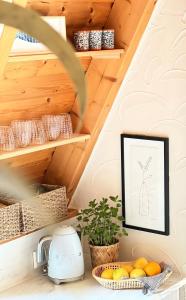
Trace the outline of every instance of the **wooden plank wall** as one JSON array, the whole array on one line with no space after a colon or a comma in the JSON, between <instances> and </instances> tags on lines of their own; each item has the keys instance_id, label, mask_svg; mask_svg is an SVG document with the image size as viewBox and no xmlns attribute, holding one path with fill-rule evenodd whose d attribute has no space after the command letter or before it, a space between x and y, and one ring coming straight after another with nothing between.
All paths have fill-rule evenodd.
<instances>
[{"instance_id":1,"label":"wooden plank wall","mask_svg":"<svg viewBox=\"0 0 186 300\"><path fill-rule=\"evenodd\" d=\"M105 60L99 61L93 59L86 74L89 97L88 98L88 104L86 113L84 117L82 132L91 132L91 141L83 144L68 145L68 146L56 150L46 175L46 182L55 183L55 182L66 185L68 189L68 195L71 196L83 170L91 153L91 152L103 125L105 119L111 107L111 103L107 102L107 99L110 88L117 82L117 73L122 60ZM77 102L75 102L72 111L77 115ZM75 116L74 123L77 121Z\"/></svg>"},{"instance_id":2,"label":"wooden plank wall","mask_svg":"<svg viewBox=\"0 0 186 300\"><path fill-rule=\"evenodd\" d=\"M70 0L66 1L56 0L28 0L28 6L38 11L43 15L65 15L67 22L67 32L70 39L74 30L92 28L115 28L116 32L116 42L119 47L127 50L125 55L119 60L99 60L87 58L80 59L86 73L88 88L88 105L84 120L83 132L91 133L91 140L83 144L70 145L57 149L53 149L23 156L15 159L10 159L6 162L12 167L20 170L32 180L38 180L42 181L45 173L46 173L44 180L50 182L64 184L67 186L69 196L71 197L77 185L97 139L109 111L111 107L122 80L133 56L141 36L145 28L154 6L155 0L84 0ZM35 118L47 113L56 113L72 111L73 120L74 126L77 122L77 117L78 113L76 95L67 74L61 65L57 60L51 60L48 61L12 62L7 64L4 74L0 76L0 125L8 124L15 119Z\"/></svg>"},{"instance_id":3,"label":"wooden plank wall","mask_svg":"<svg viewBox=\"0 0 186 300\"><path fill-rule=\"evenodd\" d=\"M111 13L107 22L107 26L114 23L119 28L123 28L117 32L116 38L119 45L126 48L126 53L121 59L116 61L112 60L99 62L93 59L90 64L86 74L88 85L88 106L84 120L84 127L82 131L90 131L91 135L91 139L84 145L71 145L64 148L58 149L55 152L46 174L45 180L52 183L64 184L67 186L68 196L72 197L88 160L110 109L126 72L134 54L141 37L145 29L154 7L156 1L152 0L115 0ZM74 113L77 114L77 107L75 102L73 109ZM124 28L123 23L132 25ZM129 34L123 34L123 31L129 31ZM125 6L128 12L126 15ZM139 9L136 11L136 7Z\"/></svg>"},{"instance_id":4,"label":"wooden plank wall","mask_svg":"<svg viewBox=\"0 0 186 300\"><path fill-rule=\"evenodd\" d=\"M68 75L59 61L55 60L48 61L37 61L14 63L8 63L4 74L0 79L0 125L8 125L12 120L36 118L40 117L44 114L68 112L71 111L76 95ZM22 156L14 159L8 160L8 164L18 169L22 170L27 177L32 180L42 180L44 174L47 169L53 153L54 149L50 149L50 150ZM89 58L83 58L82 63L85 73L92 59Z\"/></svg>"},{"instance_id":5,"label":"wooden plank wall","mask_svg":"<svg viewBox=\"0 0 186 300\"><path fill-rule=\"evenodd\" d=\"M26 177L31 183L34 182L42 182L43 178L43 176L48 167L55 149L47 149L49 150L40 151L33 154L30 154L19 157L17 157L6 160L6 162L10 167L15 169L16 171L17 172Z\"/></svg>"},{"instance_id":6,"label":"wooden plank wall","mask_svg":"<svg viewBox=\"0 0 186 300\"><path fill-rule=\"evenodd\" d=\"M74 102L75 94L71 81L61 63L56 60L51 60L47 61L36 61L24 62L8 63L8 64L3 75L0 79L0 125L9 124L11 120L30 118L36 118L47 113L54 113L69 112ZM81 60L85 73L92 59L89 58L84 58Z\"/></svg>"},{"instance_id":7,"label":"wooden plank wall","mask_svg":"<svg viewBox=\"0 0 186 300\"><path fill-rule=\"evenodd\" d=\"M60 0L44 0L46 1L38 0L28 0L28 7L38 11L42 15L48 16L51 15L58 15L66 17L67 31L67 35L70 40L72 40L72 36L74 31L82 29L95 28L99 29L103 27L107 20L109 16L114 0L79 0L81 1L75 0L66 1Z\"/></svg>"},{"instance_id":8,"label":"wooden plank wall","mask_svg":"<svg viewBox=\"0 0 186 300\"><path fill-rule=\"evenodd\" d=\"M61 64L56 60L51 60L45 61L14 62L8 63L6 67L3 75L0 75L0 125L8 125L12 120L19 119L23 119L36 118L48 113L52 114L71 111L75 101L76 95L69 78ZM37 11L42 15L65 15L67 22L67 31L70 39L74 30L90 27L99 28L103 27L111 10L114 0L80 0L82 1L74 0L67 1L55 0L47 0L43 1L37 0L28 0L28 6ZM7 160L7 163L12 167L23 172L30 180L42 180L44 174L47 169L55 149L50 150L22 156L22 157ZM82 58L81 63L86 73L92 58Z\"/></svg>"},{"instance_id":9,"label":"wooden plank wall","mask_svg":"<svg viewBox=\"0 0 186 300\"><path fill-rule=\"evenodd\" d=\"M116 47L119 48L123 48L127 49L129 47L133 37L136 30L136 26L138 25L143 13L148 5L152 6L151 5L151 0L142 0L138 1L132 0L131 1L127 0L119 1L121 0L116 0L114 4L108 19L107 20L104 27L107 28L115 28L116 40ZM149 14L151 15L152 12L150 8ZM157 1L155 0L153 2L153 6L154 8L154 3ZM145 29L146 25L145 23L143 29Z\"/></svg>"}]
</instances>

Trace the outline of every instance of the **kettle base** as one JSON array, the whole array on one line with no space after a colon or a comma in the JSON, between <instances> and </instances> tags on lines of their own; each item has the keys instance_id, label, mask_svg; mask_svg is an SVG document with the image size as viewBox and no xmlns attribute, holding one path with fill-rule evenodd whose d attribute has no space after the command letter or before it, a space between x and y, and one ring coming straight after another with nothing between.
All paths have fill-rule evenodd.
<instances>
[{"instance_id":1,"label":"kettle base","mask_svg":"<svg viewBox=\"0 0 186 300\"><path fill-rule=\"evenodd\" d=\"M83 280L84 278L84 274L82 275L77 277L65 279L61 279L53 278L49 277L49 279L57 285L59 285L63 283L76 281L79 280Z\"/></svg>"}]
</instances>

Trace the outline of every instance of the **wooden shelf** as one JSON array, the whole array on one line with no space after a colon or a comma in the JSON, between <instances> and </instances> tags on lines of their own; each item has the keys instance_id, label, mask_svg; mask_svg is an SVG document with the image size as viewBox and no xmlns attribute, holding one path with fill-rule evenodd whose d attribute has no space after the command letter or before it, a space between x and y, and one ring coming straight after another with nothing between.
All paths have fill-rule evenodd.
<instances>
[{"instance_id":1,"label":"wooden shelf","mask_svg":"<svg viewBox=\"0 0 186 300\"><path fill-rule=\"evenodd\" d=\"M23 155L40 151L45 150L50 148L54 148L65 145L75 143L88 141L90 137L90 135L86 134L87 135L82 135L74 134L72 138L63 139L59 139L55 141L51 141L44 144L40 145L29 146L24 148L20 148L10 152L0 152L0 160L3 160L19 156Z\"/></svg>"},{"instance_id":2,"label":"wooden shelf","mask_svg":"<svg viewBox=\"0 0 186 300\"><path fill-rule=\"evenodd\" d=\"M122 54L124 54L124 49L115 49L111 50L107 50L91 51L80 52L76 52L76 56L79 58L90 57L98 59L117 59L121 58ZM38 54L40 53L36 54L31 54L17 55L13 55L9 57L8 62L20 62L29 61L44 60L48 60L57 59L56 55L51 53L46 53Z\"/></svg>"},{"instance_id":3,"label":"wooden shelf","mask_svg":"<svg viewBox=\"0 0 186 300\"><path fill-rule=\"evenodd\" d=\"M90 57L98 59L118 59L120 58L123 53L124 55L124 49L114 49L112 50L106 50L92 51L80 52L76 52L76 56L80 58L85 57Z\"/></svg>"}]
</instances>

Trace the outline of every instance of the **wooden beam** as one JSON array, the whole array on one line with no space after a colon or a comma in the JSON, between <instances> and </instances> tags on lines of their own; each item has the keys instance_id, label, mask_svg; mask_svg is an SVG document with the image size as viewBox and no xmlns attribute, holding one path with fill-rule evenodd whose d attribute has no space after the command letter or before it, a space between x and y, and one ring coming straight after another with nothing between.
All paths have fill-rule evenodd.
<instances>
[{"instance_id":1,"label":"wooden beam","mask_svg":"<svg viewBox=\"0 0 186 300\"><path fill-rule=\"evenodd\" d=\"M8 61L8 58L16 36L17 29L5 25L3 30L2 35L0 39L0 76L2 76L4 72L6 65ZM17 4L21 6L25 7L27 3L27 0L14 0L13 3ZM6 1L8 2L12 2L13 1Z\"/></svg>"}]
</instances>

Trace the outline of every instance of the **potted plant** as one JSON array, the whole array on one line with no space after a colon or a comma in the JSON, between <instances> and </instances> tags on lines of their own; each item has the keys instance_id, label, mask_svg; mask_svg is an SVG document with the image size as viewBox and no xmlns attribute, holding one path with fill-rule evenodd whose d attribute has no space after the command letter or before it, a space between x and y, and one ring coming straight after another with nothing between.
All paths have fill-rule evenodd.
<instances>
[{"instance_id":1,"label":"potted plant","mask_svg":"<svg viewBox=\"0 0 186 300\"><path fill-rule=\"evenodd\" d=\"M83 236L87 236L90 247L91 258L93 267L102 264L112 262L118 260L119 252L119 238L123 235L127 235L127 233L123 227L121 223L124 219L119 212L121 205L121 201L118 196L115 197L111 196L108 198L103 198L98 203L95 199L89 202L88 208L81 210L77 217L78 223L78 229Z\"/></svg>"}]
</instances>

